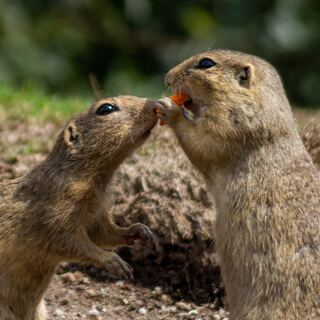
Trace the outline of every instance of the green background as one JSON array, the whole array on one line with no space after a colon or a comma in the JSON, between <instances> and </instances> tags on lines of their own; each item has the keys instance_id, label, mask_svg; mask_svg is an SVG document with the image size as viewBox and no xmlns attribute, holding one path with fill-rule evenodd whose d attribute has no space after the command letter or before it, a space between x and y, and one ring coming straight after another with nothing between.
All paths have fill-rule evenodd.
<instances>
[{"instance_id":1,"label":"green background","mask_svg":"<svg viewBox=\"0 0 320 320\"><path fill-rule=\"evenodd\" d=\"M320 106L320 0L229 0L219 1L201 0L197 1L179 0L116 0L110 1L96 0L0 0L0 83L17 88L31 86L49 93L83 96L88 96L90 89L88 82L88 73L93 72L103 84L108 94L132 94L156 97L165 92L163 77L167 70L185 58L195 53L212 48L227 48L243 51L261 56L275 65L283 78L291 102L301 106L316 107Z\"/></svg>"}]
</instances>

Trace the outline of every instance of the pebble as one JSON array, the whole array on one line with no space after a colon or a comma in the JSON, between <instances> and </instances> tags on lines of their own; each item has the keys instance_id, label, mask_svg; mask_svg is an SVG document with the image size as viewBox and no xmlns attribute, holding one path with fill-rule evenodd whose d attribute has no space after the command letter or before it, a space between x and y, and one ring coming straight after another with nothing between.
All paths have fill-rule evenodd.
<instances>
[{"instance_id":1,"label":"pebble","mask_svg":"<svg viewBox=\"0 0 320 320\"><path fill-rule=\"evenodd\" d=\"M154 289L154 293L157 294L161 294L162 292L162 287L158 286L157 285Z\"/></svg>"},{"instance_id":2,"label":"pebble","mask_svg":"<svg viewBox=\"0 0 320 320\"><path fill-rule=\"evenodd\" d=\"M97 307L94 307L88 311L88 315L92 318L95 319L99 319L100 312L95 308Z\"/></svg>"},{"instance_id":3,"label":"pebble","mask_svg":"<svg viewBox=\"0 0 320 320\"><path fill-rule=\"evenodd\" d=\"M168 295L164 294L161 296L161 298L162 302L168 304L172 304L173 301L172 300Z\"/></svg>"},{"instance_id":4,"label":"pebble","mask_svg":"<svg viewBox=\"0 0 320 320\"><path fill-rule=\"evenodd\" d=\"M162 305L161 308L161 310L159 311L163 312L176 313L177 311L177 307L175 306L168 306Z\"/></svg>"},{"instance_id":5,"label":"pebble","mask_svg":"<svg viewBox=\"0 0 320 320\"><path fill-rule=\"evenodd\" d=\"M94 289L90 289L86 290L86 292L87 296L93 298L98 297L102 295L102 293Z\"/></svg>"},{"instance_id":6,"label":"pebble","mask_svg":"<svg viewBox=\"0 0 320 320\"><path fill-rule=\"evenodd\" d=\"M186 311L190 311L192 309L190 305L182 301L180 301L176 303L176 306L181 310Z\"/></svg>"},{"instance_id":7,"label":"pebble","mask_svg":"<svg viewBox=\"0 0 320 320\"><path fill-rule=\"evenodd\" d=\"M144 307L142 307L138 309L138 313L141 315L147 315L147 309Z\"/></svg>"},{"instance_id":8,"label":"pebble","mask_svg":"<svg viewBox=\"0 0 320 320\"><path fill-rule=\"evenodd\" d=\"M61 275L61 279L66 283L74 283L76 280L76 278L74 274L70 272L68 272L66 273Z\"/></svg>"},{"instance_id":9,"label":"pebble","mask_svg":"<svg viewBox=\"0 0 320 320\"><path fill-rule=\"evenodd\" d=\"M98 305L99 306L94 307L100 312L103 312L103 307Z\"/></svg>"},{"instance_id":10,"label":"pebble","mask_svg":"<svg viewBox=\"0 0 320 320\"><path fill-rule=\"evenodd\" d=\"M188 312L188 315L198 315L198 311L195 309L191 310Z\"/></svg>"},{"instance_id":11,"label":"pebble","mask_svg":"<svg viewBox=\"0 0 320 320\"><path fill-rule=\"evenodd\" d=\"M61 317L63 317L65 314L63 310L61 309L56 309L54 313L54 315Z\"/></svg>"},{"instance_id":12,"label":"pebble","mask_svg":"<svg viewBox=\"0 0 320 320\"><path fill-rule=\"evenodd\" d=\"M85 277L84 277L82 273L77 271L75 272L69 272L65 273L60 276L62 280L66 283L73 283L77 282L78 283L83 283L88 284L91 282Z\"/></svg>"},{"instance_id":13,"label":"pebble","mask_svg":"<svg viewBox=\"0 0 320 320\"><path fill-rule=\"evenodd\" d=\"M120 287L122 287L124 285L124 281L119 280L119 282L118 280L115 284Z\"/></svg>"}]
</instances>

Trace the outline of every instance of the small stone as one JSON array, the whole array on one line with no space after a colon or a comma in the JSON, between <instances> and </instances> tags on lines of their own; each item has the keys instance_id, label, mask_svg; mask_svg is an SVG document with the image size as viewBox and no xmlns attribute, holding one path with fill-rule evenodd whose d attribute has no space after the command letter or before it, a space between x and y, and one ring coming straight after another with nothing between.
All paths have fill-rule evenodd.
<instances>
[{"instance_id":1,"label":"small stone","mask_svg":"<svg viewBox=\"0 0 320 320\"><path fill-rule=\"evenodd\" d=\"M129 303L128 299L124 298L123 300L122 298L122 301L124 305L128 305Z\"/></svg>"},{"instance_id":2,"label":"small stone","mask_svg":"<svg viewBox=\"0 0 320 320\"><path fill-rule=\"evenodd\" d=\"M225 310L221 308L221 309L218 310L218 314L220 315L224 315L225 314Z\"/></svg>"},{"instance_id":3,"label":"small stone","mask_svg":"<svg viewBox=\"0 0 320 320\"><path fill-rule=\"evenodd\" d=\"M64 274L66 272L68 265L68 263L66 262L61 262L58 266L55 272L57 273L55 274ZM0 166L1 168L1 164L0 162Z\"/></svg>"},{"instance_id":4,"label":"small stone","mask_svg":"<svg viewBox=\"0 0 320 320\"><path fill-rule=\"evenodd\" d=\"M163 305L162 304L161 309L160 311L164 313L165 312L172 313L176 313L177 311L177 307L175 306L167 306Z\"/></svg>"},{"instance_id":5,"label":"small stone","mask_svg":"<svg viewBox=\"0 0 320 320\"><path fill-rule=\"evenodd\" d=\"M122 287L124 285L124 281L119 280L119 282L118 280L115 284L120 287Z\"/></svg>"},{"instance_id":6,"label":"small stone","mask_svg":"<svg viewBox=\"0 0 320 320\"><path fill-rule=\"evenodd\" d=\"M90 289L86 290L86 292L87 296L93 298L101 296L101 293L98 291L94 289Z\"/></svg>"},{"instance_id":7,"label":"small stone","mask_svg":"<svg viewBox=\"0 0 320 320\"><path fill-rule=\"evenodd\" d=\"M168 304L172 304L173 301L172 300L168 295L164 294L161 296L161 298L162 302Z\"/></svg>"},{"instance_id":8,"label":"small stone","mask_svg":"<svg viewBox=\"0 0 320 320\"><path fill-rule=\"evenodd\" d=\"M54 315L61 317L64 317L65 314L63 310L61 309L56 309L54 313Z\"/></svg>"},{"instance_id":9,"label":"small stone","mask_svg":"<svg viewBox=\"0 0 320 320\"><path fill-rule=\"evenodd\" d=\"M88 315L92 318L94 319L98 319L99 317L100 312L95 308L97 307L94 307L88 311Z\"/></svg>"},{"instance_id":10,"label":"small stone","mask_svg":"<svg viewBox=\"0 0 320 320\"><path fill-rule=\"evenodd\" d=\"M61 275L61 279L66 283L74 283L76 281L76 277L75 277L74 273L68 272L66 273Z\"/></svg>"},{"instance_id":11,"label":"small stone","mask_svg":"<svg viewBox=\"0 0 320 320\"><path fill-rule=\"evenodd\" d=\"M162 287L158 286L157 285L154 289L154 292L158 294L161 294L162 292Z\"/></svg>"},{"instance_id":12,"label":"small stone","mask_svg":"<svg viewBox=\"0 0 320 320\"><path fill-rule=\"evenodd\" d=\"M157 286L157 288L156 286L152 292L153 295L158 296L162 294L162 292L163 292L161 287Z\"/></svg>"},{"instance_id":13,"label":"small stone","mask_svg":"<svg viewBox=\"0 0 320 320\"><path fill-rule=\"evenodd\" d=\"M180 301L176 303L176 306L181 310L185 311L189 311L191 310L191 306L188 304L182 301Z\"/></svg>"},{"instance_id":14,"label":"small stone","mask_svg":"<svg viewBox=\"0 0 320 320\"><path fill-rule=\"evenodd\" d=\"M90 284L90 280L86 277L84 277L81 279L81 283L86 285Z\"/></svg>"},{"instance_id":15,"label":"small stone","mask_svg":"<svg viewBox=\"0 0 320 320\"><path fill-rule=\"evenodd\" d=\"M100 312L102 312L103 307L98 305L99 306L94 307Z\"/></svg>"},{"instance_id":16,"label":"small stone","mask_svg":"<svg viewBox=\"0 0 320 320\"><path fill-rule=\"evenodd\" d=\"M140 300L136 300L135 303L136 306L139 307L143 307L144 305L144 301Z\"/></svg>"},{"instance_id":17,"label":"small stone","mask_svg":"<svg viewBox=\"0 0 320 320\"><path fill-rule=\"evenodd\" d=\"M195 309L191 310L188 312L188 315L197 315L198 313L199 312Z\"/></svg>"},{"instance_id":18,"label":"small stone","mask_svg":"<svg viewBox=\"0 0 320 320\"><path fill-rule=\"evenodd\" d=\"M81 272L77 271L75 272L69 272L65 273L60 276L62 280L66 283L84 283L85 279L86 279Z\"/></svg>"},{"instance_id":19,"label":"small stone","mask_svg":"<svg viewBox=\"0 0 320 320\"><path fill-rule=\"evenodd\" d=\"M147 315L147 311L145 307L142 307L138 309L138 313L141 315Z\"/></svg>"}]
</instances>

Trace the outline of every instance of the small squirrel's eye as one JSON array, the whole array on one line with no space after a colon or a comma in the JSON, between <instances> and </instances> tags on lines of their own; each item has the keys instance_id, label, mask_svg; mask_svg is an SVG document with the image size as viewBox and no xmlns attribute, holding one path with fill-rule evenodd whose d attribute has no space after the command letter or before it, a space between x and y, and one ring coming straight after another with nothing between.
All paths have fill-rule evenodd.
<instances>
[{"instance_id":1,"label":"small squirrel's eye","mask_svg":"<svg viewBox=\"0 0 320 320\"><path fill-rule=\"evenodd\" d=\"M111 113L119 110L118 107L115 106L109 103L104 103L98 107L96 111L96 115L102 116L107 115Z\"/></svg>"},{"instance_id":2,"label":"small squirrel's eye","mask_svg":"<svg viewBox=\"0 0 320 320\"><path fill-rule=\"evenodd\" d=\"M204 58L201 60L200 61L196 67L196 68L201 69L207 69L212 67L216 65L216 63L212 60L208 58Z\"/></svg>"}]
</instances>

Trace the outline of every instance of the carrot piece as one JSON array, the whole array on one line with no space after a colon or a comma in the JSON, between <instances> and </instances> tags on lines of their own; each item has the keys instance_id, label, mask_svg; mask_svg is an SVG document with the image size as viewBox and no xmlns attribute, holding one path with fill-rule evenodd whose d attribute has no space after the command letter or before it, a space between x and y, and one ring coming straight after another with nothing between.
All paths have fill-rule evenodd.
<instances>
[{"instance_id":1,"label":"carrot piece","mask_svg":"<svg viewBox=\"0 0 320 320\"><path fill-rule=\"evenodd\" d=\"M159 121L159 125L161 126L166 125L166 122L164 120L160 119ZM154 111L156 112L154 113L158 113L156 114L160 113L159 107L158 109L157 107Z\"/></svg>"},{"instance_id":2,"label":"carrot piece","mask_svg":"<svg viewBox=\"0 0 320 320\"><path fill-rule=\"evenodd\" d=\"M183 103L190 99L190 98L187 94L181 93L177 93L171 96L170 95L170 99L178 105L180 106L184 104ZM166 125L167 124L164 120L160 120L159 123L160 126ZM158 109L156 109L155 112L158 113L161 111Z\"/></svg>"},{"instance_id":3,"label":"carrot piece","mask_svg":"<svg viewBox=\"0 0 320 320\"><path fill-rule=\"evenodd\" d=\"M177 93L173 95L169 98L172 100L178 105L180 106L185 102L191 98L186 94L184 93Z\"/></svg>"}]
</instances>

